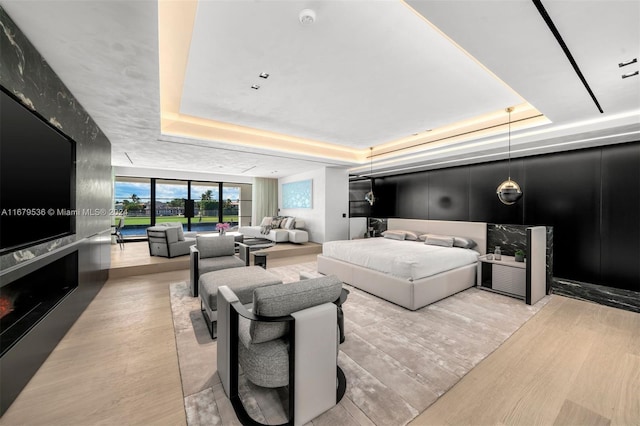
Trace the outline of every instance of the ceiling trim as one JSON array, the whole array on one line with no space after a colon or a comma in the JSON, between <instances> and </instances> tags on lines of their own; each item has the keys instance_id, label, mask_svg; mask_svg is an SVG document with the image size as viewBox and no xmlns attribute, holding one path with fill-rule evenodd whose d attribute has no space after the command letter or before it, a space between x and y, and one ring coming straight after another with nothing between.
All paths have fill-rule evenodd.
<instances>
[{"instance_id":1,"label":"ceiling trim","mask_svg":"<svg viewBox=\"0 0 640 426\"><path fill-rule=\"evenodd\" d=\"M369 149L359 149L310 139L182 114L180 110L191 40L198 7L198 0L186 0L178 2L165 0L159 0L159 48L161 119L161 135L207 140L214 142L230 143L244 146L343 161L357 165L365 164L369 159ZM503 110L498 110L440 127L375 146L377 152L375 156L393 157L401 150L403 155L423 151L427 145L431 147L458 141L466 136L481 137L500 132L503 124ZM530 118L522 127L527 127L550 123L542 113L524 100L516 109L521 116L515 118L516 127L524 115ZM400 1L408 8L455 46L479 65L490 75L522 99L513 89L447 36L405 2Z\"/></svg>"}]
</instances>

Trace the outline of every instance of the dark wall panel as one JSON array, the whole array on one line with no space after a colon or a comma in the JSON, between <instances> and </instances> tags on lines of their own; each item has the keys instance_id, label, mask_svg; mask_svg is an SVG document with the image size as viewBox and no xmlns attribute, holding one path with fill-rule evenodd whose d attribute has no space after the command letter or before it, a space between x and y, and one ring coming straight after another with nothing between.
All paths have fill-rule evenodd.
<instances>
[{"instance_id":1,"label":"dark wall panel","mask_svg":"<svg viewBox=\"0 0 640 426\"><path fill-rule=\"evenodd\" d=\"M602 151L602 201L601 260L601 284L637 291L640 291L640 144L614 146Z\"/></svg>"},{"instance_id":2,"label":"dark wall panel","mask_svg":"<svg viewBox=\"0 0 640 426\"><path fill-rule=\"evenodd\" d=\"M525 162L526 197L524 201L524 222L531 225L546 225L554 227L554 246L555 252L554 277L569 278L580 281L592 282L600 277L600 165L601 149L594 149L529 158Z\"/></svg>"},{"instance_id":3,"label":"dark wall panel","mask_svg":"<svg viewBox=\"0 0 640 426\"><path fill-rule=\"evenodd\" d=\"M426 219L428 216L428 195L429 191L428 184L428 173L421 173L417 175L407 175L394 177L397 187L395 211L395 215L402 218L421 219Z\"/></svg>"},{"instance_id":4,"label":"dark wall panel","mask_svg":"<svg viewBox=\"0 0 640 426\"><path fill-rule=\"evenodd\" d=\"M396 197L398 190L398 180L391 178L376 178L374 182L374 194L376 198L376 201L372 209L372 216L379 218L396 217Z\"/></svg>"},{"instance_id":5,"label":"dark wall panel","mask_svg":"<svg viewBox=\"0 0 640 426\"><path fill-rule=\"evenodd\" d=\"M523 205L524 197L527 197L526 184L523 171L523 159L511 161L511 177L520 185L524 195L520 201L512 205L506 205L500 202L496 193L497 188L509 175L508 161L480 164L469 166L469 180L470 184L469 195L469 221L487 222L503 224L523 224Z\"/></svg>"},{"instance_id":6,"label":"dark wall panel","mask_svg":"<svg viewBox=\"0 0 640 426\"><path fill-rule=\"evenodd\" d=\"M508 177L508 163L504 161L487 163L380 178L376 179L376 193L379 202L373 208L375 217L399 217L440 220L465 220L504 224L554 226L554 276L562 278L624 289L640 291L640 169L640 142L623 144L511 160L511 176L523 187L524 197L512 207L499 202L495 192L498 185Z\"/></svg>"},{"instance_id":7,"label":"dark wall panel","mask_svg":"<svg viewBox=\"0 0 640 426\"><path fill-rule=\"evenodd\" d=\"M469 166L429 171L428 218L432 220L452 220L465 221L469 220Z\"/></svg>"}]
</instances>

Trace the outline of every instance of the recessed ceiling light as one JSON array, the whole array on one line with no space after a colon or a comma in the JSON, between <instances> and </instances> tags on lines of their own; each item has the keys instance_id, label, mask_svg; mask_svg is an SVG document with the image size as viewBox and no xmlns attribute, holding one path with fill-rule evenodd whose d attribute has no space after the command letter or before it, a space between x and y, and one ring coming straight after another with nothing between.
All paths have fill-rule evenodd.
<instances>
[{"instance_id":1,"label":"recessed ceiling light","mask_svg":"<svg viewBox=\"0 0 640 426\"><path fill-rule=\"evenodd\" d=\"M637 69L635 72L631 72L626 74L621 75L622 80L623 79L634 76L638 75L640 73Z\"/></svg>"},{"instance_id":2,"label":"recessed ceiling light","mask_svg":"<svg viewBox=\"0 0 640 426\"><path fill-rule=\"evenodd\" d=\"M254 84L250 87L253 89L258 90L260 87L260 85L256 84Z\"/></svg>"},{"instance_id":3,"label":"recessed ceiling light","mask_svg":"<svg viewBox=\"0 0 640 426\"><path fill-rule=\"evenodd\" d=\"M262 73L261 74L260 72L259 77L266 79L269 77L269 74L264 72Z\"/></svg>"},{"instance_id":4,"label":"recessed ceiling light","mask_svg":"<svg viewBox=\"0 0 640 426\"><path fill-rule=\"evenodd\" d=\"M313 24L316 18L316 15L314 11L310 9L305 9L300 12L299 17L299 21L303 24L308 25Z\"/></svg>"}]
</instances>

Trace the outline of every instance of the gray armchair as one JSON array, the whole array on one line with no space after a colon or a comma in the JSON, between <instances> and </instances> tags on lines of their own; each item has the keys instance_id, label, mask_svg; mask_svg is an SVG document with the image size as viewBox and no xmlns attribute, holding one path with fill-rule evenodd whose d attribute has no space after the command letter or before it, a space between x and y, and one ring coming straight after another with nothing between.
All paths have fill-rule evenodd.
<instances>
[{"instance_id":1,"label":"gray armchair","mask_svg":"<svg viewBox=\"0 0 640 426\"><path fill-rule=\"evenodd\" d=\"M250 261L249 254L249 246L242 243L236 242L234 236L230 236L213 234L207 235L198 235L195 240L196 244L190 247L190 278L191 292L193 297L198 297L198 285L200 277L204 274L210 272L224 269L249 266ZM238 247L238 256L234 255L236 246Z\"/></svg>"},{"instance_id":2,"label":"gray armchair","mask_svg":"<svg viewBox=\"0 0 640 426\"><path fill-rule=\"evenodd\" d=\"M226 286L219 287L217 295L218 321L218 338L217 365L224 391L230 399L241 424L260 424L250 417L243 405L238 393L239 365L248 380L259 386L272 388L288 386L288 424L299 425L304 424L336 405L344 395L346 388L346 378L337 364L338 348L337 306L333 303L339 300L343 283L333 275L287 284L279 284L256 288L253 293L252 313L248 311L231 289Z\"/></svg>"},{"instance_id":3,"label":"gray armchair","mask_svg":"<svg viewBox=\"0 0 640 426\"><path fill-rule=\"evenodd\" d=\"M147 233L150 255L155 256L169 257L170 258L189 254L189 247L196 243L196 237L191 233L185 233L181 223L177 222L169 222L167 223L158 223L157 225L147 228Z\"/></svg>"}]
</instances>

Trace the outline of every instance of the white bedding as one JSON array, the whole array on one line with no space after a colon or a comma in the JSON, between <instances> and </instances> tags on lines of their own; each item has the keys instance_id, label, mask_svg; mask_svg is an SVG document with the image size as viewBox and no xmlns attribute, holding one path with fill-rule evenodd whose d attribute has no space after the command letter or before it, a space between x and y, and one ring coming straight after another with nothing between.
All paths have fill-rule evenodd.
<instances>
[{"instance_id":1,"label":"white bedding","mask_svg":"<svg viewBox=\"0 0 640 426\"><path fill-rule=\"evenodd\" d=\"M479 253L473 250L453 247L442 247L424 244L423 242L401 241L385 238L368 238L355 240L327 242L323 244L323 255L385 273L411 281L445 272L459 267L477 262Z\"/></svg>"}]
</instances>

